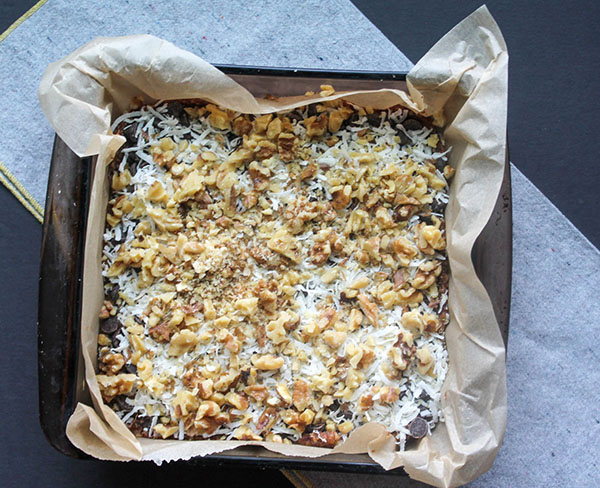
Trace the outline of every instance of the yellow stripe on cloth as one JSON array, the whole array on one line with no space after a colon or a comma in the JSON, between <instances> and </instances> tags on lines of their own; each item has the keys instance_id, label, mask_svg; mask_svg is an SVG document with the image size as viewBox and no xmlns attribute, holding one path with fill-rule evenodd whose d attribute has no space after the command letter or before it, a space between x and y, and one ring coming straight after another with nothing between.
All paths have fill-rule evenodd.
<instances>
[{"instance_id":1,"label":"yellow stripe on cloth","mask_svg":"<svg viewBox=\"0 0 600 488\"><path fill-rule=\"evenodd\" d=\"M24 205L26 209L30 211L38 221L43 222L43 215L44 211L42 207L24 187L2 162L0 162L0 180L19 201ZM0 43L6 39L15 29L36 12L45 4L47 0L40 0L24 14L18 19L5 31L0 36Z\"/></svg>"},{"instance_id":2,"label":"yellow stripe on cloth","mask_svg":"<svg viewBox=\"0 0 600 488\"><path fill-rule=\"evenodd\" d=\"M44 211L42 207L14 176L2 162L0 162L0 180L17 199L24 205L26 209L30 211L39 222L42 223Z\"/></svg>"},{"instance_id":3,"label":"yellow stripe on cloth","mask_svg":"<svg viewBox=\"0 0 600 488\"><path fill-rule=\"evenodd\" d=\"M36 12L45 4L47 0L40 0L18 19L5 31L0 35L0 42L7 38L17 27L30 17Z\"/></svg>"}]
</instances>

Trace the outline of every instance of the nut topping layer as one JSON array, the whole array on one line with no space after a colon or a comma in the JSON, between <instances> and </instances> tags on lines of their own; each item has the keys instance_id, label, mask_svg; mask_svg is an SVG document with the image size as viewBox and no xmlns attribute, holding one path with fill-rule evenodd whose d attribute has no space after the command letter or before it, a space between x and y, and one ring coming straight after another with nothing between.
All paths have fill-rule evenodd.
<instances>
[{"instance_id":1,"label":"nut topping layer","mask_svg":"<svg viewBox=\"0 0 600 488\"><path fill-rule=\"evenodd\" d=\"M338 100L323 102L283 113L254 116L239 114L205 102L171 102L142 107L118 118L112 128L128 140L110 166L110 192L102 262L106 297L100 316L98 379L104 399L137 435L156 438L261 440L331 447L345 439L356 428L371 420L383 423L403 449L414 419L423 419L430 429L441 419L440 392L448 365L443 333L448 320L447 297L448 272L443 211L448 199L448 179L452 174L440 133L426 120L398 107L378 112ZM322 86L322 96L333 94L332 87Z\"/></svg>"}]
</instances>

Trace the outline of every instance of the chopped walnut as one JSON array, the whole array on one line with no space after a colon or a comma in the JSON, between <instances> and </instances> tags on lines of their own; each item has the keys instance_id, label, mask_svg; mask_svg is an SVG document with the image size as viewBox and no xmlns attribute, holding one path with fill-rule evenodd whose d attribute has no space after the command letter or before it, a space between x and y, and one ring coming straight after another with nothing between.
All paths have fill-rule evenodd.
<instances>
[{"instance_id":1,"label":"chopped walnut","mask_svg":"<svg viewBox=\"0 0 600 488\"><path fill-rule=\"evenodd\" d=\"M199 341L198 337L191 331L186 329L174 334L170 341L170 345L167 353L171 356L178 356L185 353L189 351L197 345Z\"/></svg>"},{"instance_id":2,"label":"chopped walnut","mask_svg":"<svg viewBox=\"0 0 600 488\"><path fill-rule=\"evenodd\" d=\"M267 407L260 416L256 424L257 429L259 432L268 431L274 424L277 419L278 415L276 409L272 407Z\"/></svg>"},{"instance_id":3,"label":"chopped walnut","mask_svg":"<svg viewBox=\"0 0 600 488\"><path fill-rule=\"evenodd\" d=\"M358 404L361 411L365 411L369 409L374 405L373 396L372 394L365 394L360 397L359 402Z\"/></svg>"},{"instance_id":4,"label":"chopped walnut","mask_svg":"<svg viewBox=\"0 0 600 488\"><path fill-rule=\"evenodd\" d=\"M385 386L380 389L379 393L381 402L388 403L393 403L398 401L400 392L398 388L389 386Z\"/></svg>"},{"instance_id":5,"label":"chopped walnut","mask_svg":"<svg viewBox=\"0 0 600 488\"><path fill-rule=\"evenodd\" d=\"M116 353L112 353L104 355L100 358L99 367L102 371L106 372L109 375L114 375L118 373L123 367L125 363L125 360L122 354Z\"/></svg>"},{"instance_id":6,"label":"chopped walnut","mask_svg":"<svg viewBox=\"0 0 600 488\"><path fill-rule=\"evenodd\" d=\"M365 315L371 324L376 326L378 319L378 310L376 304L370 301L368 297L364 294L359 294L358 299L361 305L361 307Z\"/></svg>"},{"instance_id":7,"label":"chopped walnut","mask_svg":"<svg viewBox=\"0 0 600 488\"><path fill-rule=\"evenodd\" d=\"M225 395L226 402L234 407L239 410L243 410L247 409L249 404L247 399L244 395L233 392L230 392Z\"/></svg>"},{"instance_id":8,"label":"chopped walnut","mask_svg":"<svg viewBox=\"0 0 600 488\"><path fill-rule=\"evenodd\" d=\"M435 362L430 350L427 346L425 346L417 350L416 355L418 361L417 368L420 374L424 375L428 374L432 374Z\"/></svg>"},{"instance_id":9,"label":"chopped walnut","mask_svg":"<svg viewBox=\"0 0 600 488\"><path fill-rule=\"evenodd\" d=\"M163 322L149 329L149 334L156 342L166 343L170 341L171 334L172 332L169 327L167 323Z\"/></svg>"},{"instance_id":10,"label":"chopped walnut","mask_svg":"<svg viewBox=\"0 0 600 488\"><path fill-rule=\"evenodd\" d=\"M313 247L310 252L311 258L312 263L316 265L321 265L325 263L328 259L331 254L331 248L329 242L317 242Z\"/></svg>"},{"instance_id":11,"label":"chopped walnut","mask_svg":"<svg viewBox=\"0 0 600 488\"><path fill-rule=\"evenodd\" d=\"M318 447L334 447L338 443L341 438L340 433L327 431L325 432L313 432L303 435L298 442L299 444L304 445Z\"/></svg>"},{"instance_id":12,"label":"chopped walnut","mask_svg":"<svg viewBox=\"0 0 600 488\"><path fill-rule=\"evenodd\" d=\"M299 263L302 259L297 251L297 244L293 235L283 228L274 234L272 238L267 243L268 248L286 257L295 263Z\"/></svg>"},{"instance_id":13,"label":"chopped walnut","mask_svg":"<svg viewBox=\"0 0 600 488\"><path fill-rule=\"evenodd\" d=\"M291 395L286 385L281 383L277 385L276 390L277 393L286 404L291 404L293 400Z\"/></svg>"},{"instance_id":14,"label":"chopped walnut","mask_svg":"<svg viewBox=\"0 0 600 488\"><path fill-rule=\"evenodd\" d=\"M131 393L135 385L137 378L135 374L120 374L112 376L100 375L95 375L98 382L103 399L107 402L110 402L116 395L126 395Z\"/></svg>"},{"instance_id":15,"label":"chopped walnut","mask_svg":"<svg viewBox=\"0 0 600 488\"><path fill-rule=\"evenodd\" d=\"M187 390L179 390L175 397L172 401L171 404L173 408L174 414L175 419L181 419L186 417L191 414L195 413L199 405L198 401L194 394Z\"/></svg>"},{"instance_id":16,"label":"chopped walnut","mask_svg":"<svg viewBox=\"0 0 600 488\"><path fill-rule=\"evenodd\" d=\"M322 115L306 118L304 122L306 129L306 133L307 137L317 137L323 135L327 129L328 125L328 119L327 114L323 113Z\"/></svg>"},{"instance_id":17,"label":"chopped walnut","mask_svg":"<svg viewBox=\"0 0 600 488\"><path fill-rule=\"evenodd\" d=\"M258 401L262 402L266 401L269 396L269 391L265 386L261 385L252 385L245 388L244 392L249 396Z\"/></svg>"},{"instance_id":18,"label":"chopped walnut","mask_svg":"<svg viewBox=\"0 0 600 488\"><path fill-rule=\"evenodd\" d=\"M252 363L257 369L264 370L274 370L278 369L282 367L284 363L284 359L280 357L276 357L272 355L265 355L261 356L256 356L252 358Z\"/></svg>"},{"instance_id":19,"label":"chopped walnut","mask_svg":"<svg viewBox=\"0 0 600 488\"><path fill-rule=\"evenodd\" d=\"M291 162L295 158L296 146L296 138L293 134L287 133L281 133L278 138L278 149L279 155L282 161L287 162Z\"/></svg>"},{"instance_id":20,"label":"chopped walnut","mask_svg":"<svg viewBox=\"0 0 600 488\"><path fill-rule=\"evenodd\" d=\"M332 192L333 202L333 207L338 210L346 208L349 204L351 200L352 188L350 185L346 185L338 190Z\"/></svg>"},{"instance_id":21,"label":"chopped walnut","mask_svg":"<svg viewBox=\"0 0 600 488\"><path fill-rule=\"evenodd\" d=\"M310 404L312 400L312 395L309 386L307 382L303 380L298 380L294 382L293 395L292 393L293 404L297 410L302 411L307 408Z\"/></svg>"}]
</instances>

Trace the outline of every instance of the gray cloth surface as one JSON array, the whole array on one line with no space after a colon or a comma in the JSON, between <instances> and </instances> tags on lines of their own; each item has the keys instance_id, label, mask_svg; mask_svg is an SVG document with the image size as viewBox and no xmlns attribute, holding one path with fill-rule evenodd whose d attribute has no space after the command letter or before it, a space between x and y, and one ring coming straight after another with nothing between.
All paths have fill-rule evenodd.
<instances>
[{"instance_id":1,"label":"gray cloth surface","mask_svg":"<svg viewBox=\"0 0 600 488\"><path fill-rule=\"evenodd\" d=\"M408 70L412 64L351 4L343 0L295 3L230 1L218 6L206 1L150 2L139 0L112 2L51 0L0 44L0 120L3 138L0 153L1 160L39 202L44 202L53 135L40 110L37 100L37 86L47 64L67 54L94 37L146 33L162 37L214 63L375 70ZM508 358L509 415L506 439L492 470L471 485L476 486L600 486L600 472L597 457L600 440L600 380L598 352L593 333L599 321L597 291L599 287L600 254L520 172L513 167L514 241L513 293ZM318 487L381 486L422 486L401 478L307 472L303 474Z\"/></svg>"},{"instance_id":2,"label":"gray cloth surface","mask_svg":"<svg viewBox=\"0 0 600 488\"><path fill-rule=\"evenodd\" d=\"M0 159L40 204L44 204L51 151L54 134L42 114L37 97L38 85L47 65L63 57L96 37L136 34L151 34L170 41L212 63L221 64L340 69L406 71L413 65L396 47L349 2L344 0L289 2L257 0L249 3L239 0L223 2L185 0L173 2L156 2L141 0L76 2L68 0L51 0L0 44L0 123L4 142L0 145Z\"/></svg>"}]
</instances>

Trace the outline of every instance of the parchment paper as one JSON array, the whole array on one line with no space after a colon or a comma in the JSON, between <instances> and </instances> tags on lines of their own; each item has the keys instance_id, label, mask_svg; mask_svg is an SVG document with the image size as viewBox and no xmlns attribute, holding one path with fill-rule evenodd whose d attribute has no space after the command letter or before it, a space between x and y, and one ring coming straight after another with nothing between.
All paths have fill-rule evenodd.
<instances>
[{"instance_id":1,"label":"parchment paper","mask_svg":"<svg viewBox=\"0 0 600 488\"><path fill-rule=\"evenodd\" d=\"M506 421L506 380L504 347L489 297L476 275L469 255L475 240L489 219L499 191L505 158L508 53L500 31L484 6L455 27L425 55L408 75L408 93L395 90L339 93L326 99L342 97L358 104L382 108L400 104L445 123L445 138L452 147L450 160L456 171L446 212L448 251L451 269L449 305L452 318L446 333L450 368L441 394L445 420L412 451L396 452L393 438L380 424L370 423L356 430L345 443L332 450L302 446L240 441L188 441L136 439L113 411L102 403L94 368L97 346L98 314L103 298L100 262L107 198L106 167L125 138L110 134L111 119L128 109L133 96L142 96L148 103L160 99L202 98L240 112L263 113L306 104L315 99L299 96L274 101L257 100L245 89L201 59L151 35L96 39L65 58L49 66L39 88L41 108L60 137L80 156L98 154L92 190L86 239L82 305L82 349L93 406L79 404L67 425L67 435L76 447L100 459L169 461L218 452L251 443L291 456L321 456L334 452L354 453L366 452L386 469L404 466L410 477L439 486L455 486L468 482L490 468L503 438Z\"/></svg>"}]
</instances>

